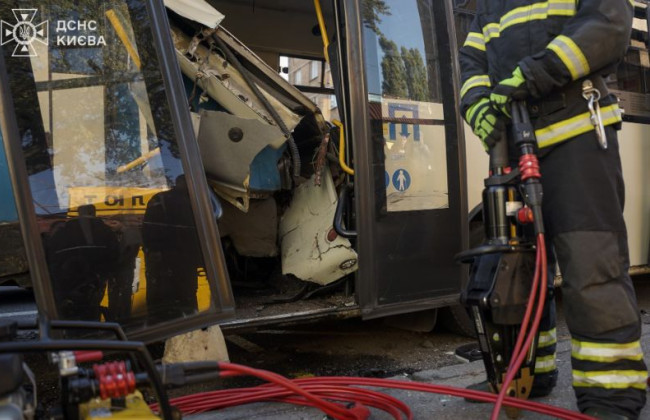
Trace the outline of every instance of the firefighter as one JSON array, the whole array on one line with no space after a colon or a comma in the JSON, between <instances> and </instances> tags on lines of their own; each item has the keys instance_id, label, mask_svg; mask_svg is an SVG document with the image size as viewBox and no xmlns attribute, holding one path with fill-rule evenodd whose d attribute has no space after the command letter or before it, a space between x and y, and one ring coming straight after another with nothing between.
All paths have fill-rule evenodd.
<instances>
[{"instance_id":1,"label":"firefighter","mask_svg":"<svg viewBox=\"0 0 650 420\"><path fill-rule=\"evenodd\" d=\"M573 385L579 410L600 419L636 419L645 403L647 371L640 343L641 324L634 289L628 273L629 266L626 229L623 218L624 190L617 135L622 120L616 97L608 93L603 77L613 73L628 46L633 16L633 0L550 0L543 2L524 0L477 0L477 12L460 53L461 77L461 113L488 150L509 131L510 104L515 100L525 100L535 128L544 192L543 213L547 239L552 246L563 277L562 293L565 315L572 338ZM547 302L547 314L541 326L532 396L548 395L556 382L554 302ZM509 139L511 152L517 152Z\"/></svg>"}]
</instances>

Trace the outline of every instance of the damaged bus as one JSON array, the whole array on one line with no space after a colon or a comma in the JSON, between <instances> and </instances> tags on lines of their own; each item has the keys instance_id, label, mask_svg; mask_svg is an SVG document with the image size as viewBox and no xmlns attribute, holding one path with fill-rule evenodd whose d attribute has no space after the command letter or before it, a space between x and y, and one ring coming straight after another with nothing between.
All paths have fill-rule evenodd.
<instances>
[{"instance_id":1,"label":"damaged bus","mask_svg":"<svg viewBox=\"0 0 650 420\"><path fill-rule=\"evenodd\" d=\"M465 37L476 3L471 0L255 0L114 0L103 2L52 0L27 5L22 1L5 1L0 8L3 56L0 85L2 138L7 155L0 154L0 252L0 279L34 287L40 310L53 318L118 321L130 336L151 340L217 322L225 331L330 317L379 317L409 314L422 329L432 329L437 317L453 330L471 334L472 326L457 298L468 273L453 257L482 236L479 202L488 158L457 112L458 82L455 53ZM621 144L627 185L627 216L633 269L647 270L650 238L648 174L650 112L647 79L650 66L645 2L637 2L634 37L625 61L610 82L620 94L626 115Z\"/></svg>"}]
</instances>

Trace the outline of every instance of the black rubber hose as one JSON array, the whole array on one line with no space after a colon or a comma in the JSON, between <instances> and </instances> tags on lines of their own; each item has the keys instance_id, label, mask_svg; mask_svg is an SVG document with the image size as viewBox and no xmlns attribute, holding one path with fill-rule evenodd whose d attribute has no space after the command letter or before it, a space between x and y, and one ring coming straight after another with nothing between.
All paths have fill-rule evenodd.
<instances>
[{"instance_id":1,"label":"black rubber hose","mask_svg":"<svg viewBox=\"0 0 650 420\"><path fill-rule=\"evenodd\" d=\"M353 183L348 183L341 188L337 205L335 213L334 221L333 225L335 230L339 236L346 238L357 238L357 231L350 229L345 229L343 226L343 212L345 207L347 207L348 199L348 194L353 188Z\"/></svg>"},{"instance_id":2,"label":"black rubber hose","mask_svg":"<svg viewBox=\"0 0 650 420\"><path fill-rule=\"evenodd\" d=\"M513 247L509 245L495 244L485 244L459 253L454 256L454 260L457 262L466 263L472 263L476 257L489 254L502 253L513 251Z\"/></svg>"},{"instance_id":3,"label":"black rubber hose","mask_svg":"<svg viewBox=\"0 0 650 420\"><path fill-rule=\"evenodd\" d=\"M294 164L293 171L293 177L298 178L301 172L301 160L298 148L290 131L278 113L259 89L252 79L250 73L241 63L234 54L223 41L219 37L215 32L212 37L219 47L224 53L227 59L242 76L249 87L257 98L264 106L281 130L287 139L290 152Z\"/></svg>"}]
</instances>

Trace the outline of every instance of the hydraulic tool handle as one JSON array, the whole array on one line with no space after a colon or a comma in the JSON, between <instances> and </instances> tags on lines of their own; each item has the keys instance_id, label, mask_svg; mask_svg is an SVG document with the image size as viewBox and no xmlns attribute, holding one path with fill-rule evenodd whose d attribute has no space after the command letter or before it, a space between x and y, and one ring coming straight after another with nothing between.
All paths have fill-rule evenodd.
<instances>
[{"instance_id":1,"label":"hydraulic tool handle","mask_svg":"<svg viewBox=\"0 0 650 420\"><path fill-rule=\"evenodd\" d=\"M511 108L514 144L520 151L519 169L522 183L521 187L525 203L529 206L533 213L533 219L534 229L536 234L544 233L544 229L542 211L543 192L542 188L540 166L536 153L536 142L534 128L530 119L525 101L514 101Z\"/></svg>"},{"instance_id":2,"label":"hydraulic tool handle","mask_svg":"<svg viewBox=\"0 0 650 420\"><path fill-rule=\"evenodd\" d=\"M522 155L527 154L531 154L535 152L535 148L534 147L536 143L533 125L530 119L525 101L514 101L511 108L513 134L515 146L519 148Z\"/></svg>"},{"instance_id":3,"label":"hydraulic tool handle","mask_svg":"<svg viewBox=\"0 0 650 420\"><path fill-rule=\"evenodd\" d=\"M506 134L504 134L501 139L496 142L494 146L489 149L489 169L493 175L499 175L503 174L504 169L509 166L508 149L508 142Z\"/></svg>"}]
</instances>

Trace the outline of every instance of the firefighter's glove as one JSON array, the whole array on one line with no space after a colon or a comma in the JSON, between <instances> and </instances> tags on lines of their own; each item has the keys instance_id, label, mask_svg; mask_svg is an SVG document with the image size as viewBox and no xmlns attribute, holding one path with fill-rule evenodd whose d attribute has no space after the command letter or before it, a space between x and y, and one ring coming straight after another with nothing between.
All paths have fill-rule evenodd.
<instances>
[{"instance_id":1,"label":"firefighter's glove","mask_svg":"<svg viewBox=\"0 0 650 420\"><path fill-rule=\"evenodd\" d=\"M505 124L503 118L491 104L489 98L482 98L468 109L465 116L468 123L472 128L473 132L481 139L487 151L497 143L502 137L505 132Z\"/></svg>"},{"instance_id":2,"label":"firefighter's glove","mask_svg":"<svg viewBox=\"0 0 650 420\"><path fill-rule=\"evenodd\" d=\"M526 80L519 66L513 72L511 77L503 80L496 85L490 96L490 100L495 108L500 112L509 117L510 117L510 108L512 101L525 100L530 94L526 84Z\"/></svg>"}]
</instances>

